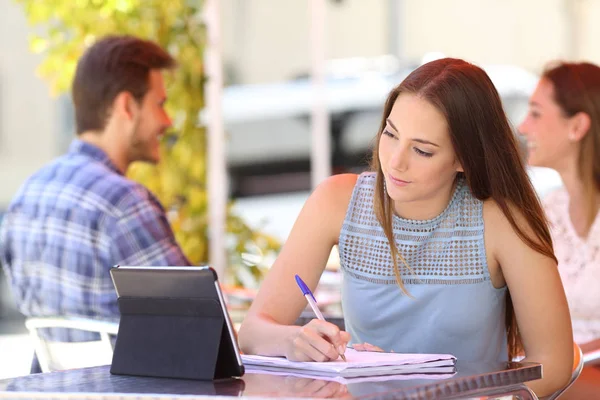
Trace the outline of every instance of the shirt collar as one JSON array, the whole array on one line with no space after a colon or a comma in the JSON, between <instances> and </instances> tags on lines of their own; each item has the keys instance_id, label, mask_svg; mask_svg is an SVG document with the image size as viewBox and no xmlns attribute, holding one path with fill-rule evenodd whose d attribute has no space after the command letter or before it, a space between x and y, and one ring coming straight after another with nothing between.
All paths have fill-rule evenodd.
<instances>
[{"instance_id":1,"label":"shirt collar","mask_svg":"<svg viewBox=\"0 0 600 400\"><path fill-rule=\"evenodd\" d=\"M83 141L79 139L74 139L70 145L68 150L69 154L77 154L85 156L93 159L103 164L118 174L123 175L103 150L96 146L87 142Z\"/></svg>"}]
</instances>

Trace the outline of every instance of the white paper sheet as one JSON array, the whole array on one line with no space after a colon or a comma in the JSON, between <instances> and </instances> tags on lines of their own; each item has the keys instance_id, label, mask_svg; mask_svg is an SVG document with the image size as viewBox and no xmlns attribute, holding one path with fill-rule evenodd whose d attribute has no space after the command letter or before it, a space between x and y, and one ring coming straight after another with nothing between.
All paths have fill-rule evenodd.
<instances>
[{"instance_id":1,"label":"white paper sheet","mask_svg":"<svg viewBox=\"0 0 600 400\"><path fill-rule=\"evenodd\" d=\"M413 354L372 352L356 351L349 348L345 354L347 362L340 360L325 362L302 362L290 361L282 357L270 357L250 355L242 355L242 360L244 364L253 370L265 369L270 371L283 370L298 373L309 373L316 376L338 376L348 378L356 377L416 373L453 373L456 360L454 356L447 354Z\"/></svg>"}]
</instances>

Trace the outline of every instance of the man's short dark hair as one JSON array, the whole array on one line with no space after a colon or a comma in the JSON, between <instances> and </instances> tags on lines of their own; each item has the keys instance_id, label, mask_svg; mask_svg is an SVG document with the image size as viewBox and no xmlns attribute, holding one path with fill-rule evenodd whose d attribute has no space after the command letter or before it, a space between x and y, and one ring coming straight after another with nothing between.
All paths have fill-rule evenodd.
<instances>
[{"instance_id":1,"label":"man's short dark hair","mask_svg":"<svg viewBox=\"0 0 600 400\"><path fill-rule=\"evenodd\" d=\"M86 131L92 130L99 131L104 129L109 113L109 109L117 95L126 90L140 103L149 89L149 74L151 70L160 69L170 69L176 66L176 62L167 52L154 42L130 36L108 36L99 40L88 49L81 58L78 63L72 87L72 96L75 112L76 131L78 135Z\"/></svg>"}]
</instances>

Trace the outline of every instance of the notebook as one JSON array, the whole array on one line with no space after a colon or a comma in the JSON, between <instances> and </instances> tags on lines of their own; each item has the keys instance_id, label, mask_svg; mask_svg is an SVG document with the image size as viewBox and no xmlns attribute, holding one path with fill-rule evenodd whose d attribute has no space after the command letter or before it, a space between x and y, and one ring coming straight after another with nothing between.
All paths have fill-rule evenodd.
<instances>
[{"instance_id":1,"label":"notebook","mask_svg":"<svg viewBox=\"0 0 600 400\"><path fill-rule=\"evenodd\" d=\"M282 369L269 369L269 367L260 367L246 366L245 373L255 373L271 375L276 375L290 377L306 378L320 380L337 382L343 384L370 382L378 382L402 380L434 380L447 379L453 377L456 373L455 368L450 368L450 372L438 372L422 371L414 373L397 373L390 375L381 375L365 376L349 377L316 375L305 371L298 372Z\"/></svg>"},{"instance_id":2,"label":"notebook","mask_svg":"<svg viewBox=\"0 0 600 400\"><path fill-rule=\"evenodd\" d=\"M314 376L351 378L360 377L405 374L451 374L455 372L456 357L448 354L414 354L392 353L357 351L348 347L345 353L347 362L340 360L325 362L306 362L290 361L282 357L271 357L252 355L242 355L243 364L253 371L286 371L292 374L301 374Z\"/></svg>"}]
</instances>

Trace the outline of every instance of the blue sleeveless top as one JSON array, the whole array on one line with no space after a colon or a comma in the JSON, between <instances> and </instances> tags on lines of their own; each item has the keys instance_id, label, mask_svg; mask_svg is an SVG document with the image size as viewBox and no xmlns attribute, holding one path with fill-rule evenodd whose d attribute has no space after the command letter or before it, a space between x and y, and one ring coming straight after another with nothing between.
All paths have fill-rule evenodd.
<instances>
[{"instance_id":1,"label":"blue sleeveless top","mask_svg":"<svg viewBox=\"0 0 600 400\"><path fill-rule=\"evenodd\" d=\"M405 295L396 282L388 240L375 215L373 203L375 189L376 173L370 172L359 175L343 224L339 239L340 262L343 273L342 300L346 329L351 335L351 343L370 343L388 351L407 353L451 353L459 359L495 362L508 360L505 325L505 307L506 287L497 289L492 285L487 265L484 240L483 202L473 197L467 185L460 178L450 203L441 214L431 220L409 220L393 215L393 228L398 250L414 272L409 271L400 259L398 264L405 287L414 298Z\"/></svg>"}]
</instances>

